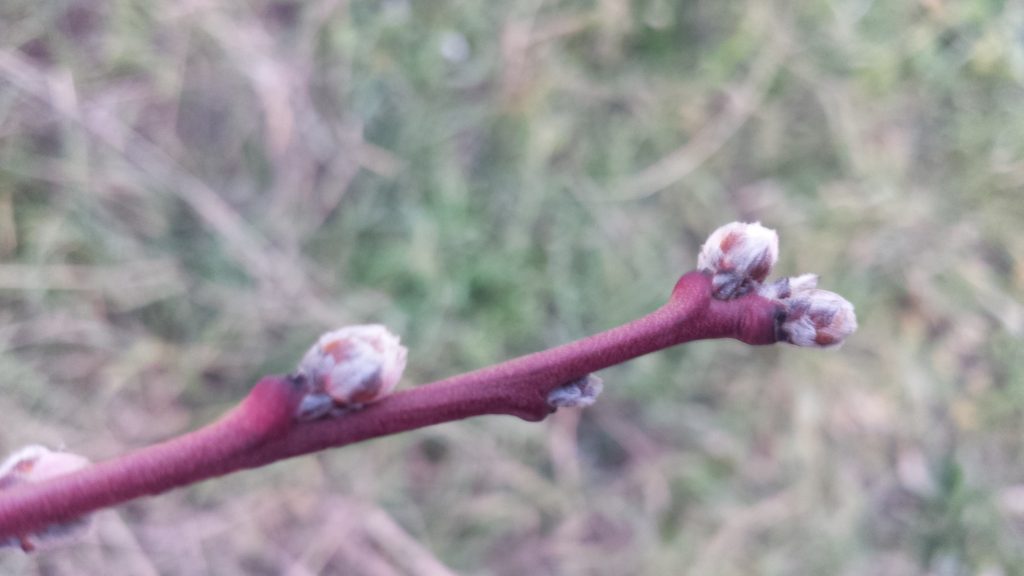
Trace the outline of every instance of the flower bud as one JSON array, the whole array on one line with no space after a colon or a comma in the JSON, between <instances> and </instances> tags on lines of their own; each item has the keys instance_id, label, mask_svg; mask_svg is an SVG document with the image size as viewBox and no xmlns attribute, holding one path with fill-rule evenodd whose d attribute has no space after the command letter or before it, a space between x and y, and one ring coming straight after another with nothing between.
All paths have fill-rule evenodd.
<instances>
[{"instance_id":1,"label":"flower bud","mask_svg":"<svg viewBox=\"0 0 1024 576\"><path fill-rule=\"evenodd\" d=\"M831 348L840 346L846 338L858 328L853 305L841 296L829 291L817 289L809 289L792 295L788 298L781 301L785 307L785 317L779 329L781 339L799 346Z\"/></svg>"},{"instance_id":2,"label":"flower bud","mask_svg":"<svg viewBox=\"0 0 1024 576\"><path fill-rule=\"evenodd\" d=\"M302 359L298 367L299 373L306 377L310 385L309 402L303 402L299 409L299 417L305 419L315 418L328 412L331 406L324 402L323 396L328 396L335 406L355 406L373 402L391 393L400 379L405 367L407 350L400 343L400 339L381 325L359 325L346 327L324 334Z\"/></svg>"},{"instance_id":3,"label":"flower bud","mask_svg":"<svg viewBox=\"0 0 1024 576\"><path fill-rule=\"evenodd\" d=\"M702 247L698 259L698 270L713 275L713 294L716 299L726 300L739 297L758 287L767 277L778 258L778 237L775 231L762 226L759 222L751 223L734 222L723 226L714 231Z\"/></svg>"},{"instance_id":4,"label":"flower bud","mask_svg":"<svg viewBox=\"0 0 1024 576\"><path fill-rule=\"evenodd\" d=\"M81 456L67 452L53 451L41 445L30 445L19 450L9 456L0 466L0 491L22 483L36 483L73 472L89 465L89 460ZM85 533L90 525L91 516L84 516L67 522L50 525L41 530L27 535L0 540L0 548L8 546L19 546L27 552L42 546L48 546L79 537Z\"/></svg>"}]
</instances>

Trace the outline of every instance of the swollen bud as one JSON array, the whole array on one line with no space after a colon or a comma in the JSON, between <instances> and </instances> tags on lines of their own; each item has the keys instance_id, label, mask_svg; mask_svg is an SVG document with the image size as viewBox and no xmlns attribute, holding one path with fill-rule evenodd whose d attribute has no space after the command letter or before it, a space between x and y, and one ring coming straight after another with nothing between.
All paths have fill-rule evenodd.
<instances>
[{"instance_id":1,"label":"swollen bud","mask_svg":"<svg viewBox=\"0 0 1024 576\"><path fill-rule=\"evenodd\" d=\"M86 467L90 464L89 460L81 456L67 452L53 451L41 445L30 445L15 452L0 464L0 491L24 483L36 483L73 472ZM72 540L85 534L90 524L91 517L84 516L70 521L50 525L36 532L0 541L0 547L17 546L27 551Z\"/></svg>"},{"instance_id":2,"label":"swollen bud","mask_svg":"<svg viewBox=\"0 0 1024 576\"><path fill-rule=\"evenodd\" d=\"M809 289L792 295L781 301L785 307L785 317L779 329L781 339L799 346L827 348L839 347L858 327L853 305L844 298L833 292L817 289Z\"/></svg>"},{"instance_id":3,"label":"swollen bud","mask_svg":"<svg viewBox=\"0 0 1024 576\"><path fill-rule=\"evenodd\" d=\"M778 258L778 237L775 231L762 226L759 222L751 223L734 222L723 226L714 231L702 247L698 259L698 270L713 276L713 297L722 300L728 300L742 296L758 288L767 277Z\"/></svg>"},{"instance_id":4,"label":"swollen bud","mask_svg":"<svg viewBox=\"0 0 1024 576\"><path fill-rule=\"evenodd\" d=\"M303 419L317 418L337 407L354 407L373 402L391 393L400 379L405 368L407 351L400 343L400 339L381 325L359 325L346 327L324 334L299 363L298 372L306 378L311 389L299 409L299 417Z\"/></svg>"}]
</instances>

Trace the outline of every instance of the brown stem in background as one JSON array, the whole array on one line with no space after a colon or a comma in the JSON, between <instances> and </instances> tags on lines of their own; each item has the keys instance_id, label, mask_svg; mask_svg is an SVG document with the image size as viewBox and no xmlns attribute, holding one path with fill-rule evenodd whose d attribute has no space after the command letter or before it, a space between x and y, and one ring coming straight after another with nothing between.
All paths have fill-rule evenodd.
<instances>
[{"instance_id":1,"label":"brown stem in background","mask_svg":"<svg viewBox=\"0 0 1024 576\"><path fill-rule=\"evenodd\" d=\"M304 392L301 382L281 377L265 377L238 407L207 428L75 472L35 484L21 484L0 492L0 540L29 534L92 511L242 469L262 466L277 460L432 425L487 414L511 414L530 421L540 421L553 410L546 399L553 389L590 373L657 350L699 339L734 338L750 344L776 343L781 310L778 302L752 294L729 302L713 299L711 277L694 271L680 278L668 303L652 313L628 324L561 346L397 393L359 411L324 420L300 423L293 419Z\"/></svg>"}]
</instances>

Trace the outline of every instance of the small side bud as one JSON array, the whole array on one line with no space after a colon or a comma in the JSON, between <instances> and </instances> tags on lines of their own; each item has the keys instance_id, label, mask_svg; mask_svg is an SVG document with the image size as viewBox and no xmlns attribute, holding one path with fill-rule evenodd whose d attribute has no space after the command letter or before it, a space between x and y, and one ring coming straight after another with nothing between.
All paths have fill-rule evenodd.
<instances>
[{"instance_id":1,"label":"small side bud","mask_svg":"<svg viewBox=\"0 0 1024 576\"><path fill-rule=\"evenodd\" d=\"M752 223L734 222L723 226L714 231L702 247L698 259L698 270L713 276L713 294L716 299L727 300L742 296L756 289L765 280L778 259L778 236L775 231L763 226L758 222Z\"/></svg>"},{"instance_id":2,"label":"small side bud","mask_svg":"<svg viewBox=\"0 0 1024 576\"><path fill-rule=\"evenodd\" d=\"M400 339L381 325L359 325L346 327L324 334L302 359L298 367L299 373L307 378L311 389L299 409L298 418L303 419L314 419L330 413L335 407L359 406L373 402L391 393L400 379L405 368L407 351L400 343Z\"/></svg>"},{"instance_id":3,"label":"small side bud","mask_svg":"<svg viewBox=\"0 0 1024 576\"><path fill-rule=\"evenodd\" d=\"M89 460L81 456L67 452L54 451L39 445L30 445L11 454L0 466L0 491L22 483L35 483L76 471L89 465ZM84 516L67 522L50 525L39 531L29 534L0 541L0 547L16 546L28 551L50 546L76 539L84 535L91 524L91 516Z\"/></svg>"},{"instance_id":4,"label":"small side bud","mask_svg":"<svg viewBox=\"0 0 1024 576\"><path fill-rule=\"evenodd\" d=\"M556 388L549 393L547 398L548 404L554 408L575 407L586 407L592 405L603 390L603 379L592 374L585 376Z\"/></svg>"},{"instance_id":5,"label":"small side bud","mask_svg":"<svg viewBox=\"0 0 1024 576\"><path fill-rule=\"evenodd\" d=\"M804 274L796 277L786 277L761 286L758 290L759 295L766 298L779 300L789 298L794 295L811 290L817 287L818 276L815 274Z\"/></svg>"},{"instance_id":6,"label":"small side bud","mask_svg":"<svg viewBox=\"0 0 1024 576\"><path fill-rule=\"evenodd\" d=\"M841 296L829 291L817 289L810 289L793 295L782 302L785 307L785 317L779 329L781 339L799 346L827 348L839 347L857 328L857 321L853 305Z\"/></svg>"},{"instance_id":7,"label":"small side bud","mask_svg":"<svg viewBox=\"0 0 1024 576\"><path fill-rule=\"evenodd\" d=\"M297 410L296 416L300 420L315 420L328 415L337 408L332 398L325 393L321 392L310 392L304 396Z\"/></svg>"}]
</instances>

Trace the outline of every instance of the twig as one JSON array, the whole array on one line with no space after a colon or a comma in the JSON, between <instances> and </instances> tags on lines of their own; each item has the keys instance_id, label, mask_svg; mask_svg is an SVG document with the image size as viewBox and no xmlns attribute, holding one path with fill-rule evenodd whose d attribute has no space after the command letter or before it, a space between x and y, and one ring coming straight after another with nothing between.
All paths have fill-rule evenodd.
<instances>
[{"instance_id":1,"label":"twig","mask_svg":"<svg viewBox=\"0 0 1024 576\"><path fill-rule=\"evenodd\" d=\"M258 467L286 458L436 424L487 414L511 414L529 421L540 421L553 411L546 397L554 388L585 375L654 351L693 340L732 337L753 345L776 343L780 303L752 294L736 300L722 301L711 298L712 278L696 271L680 278L669 302L653 313L622 326L565 345L391 395L365 409L336 418L295 424L293 418L302 394L300 384L283 377L264 377L240 406L215 423L191 434L65 475L34 484L22 484L0 492L0 540L32 533L49 525L74 519L92 511L246 468Z\"/></svg>"},{"instance_id":2,"label":"twig","mask_svg":"<svg viewBox=\"0 0 1024 576\"><path fill-rule=\"evenodd\" d=\"M589 374L657 350L699 339L734 338L754 346L784 341L803 346L836 348L857 328L853 306L839 295L817 288L817 276L810 274L764 283L779 255L777 234L757 224L734 223L719 228L709 237L698 258L699 270L680 277L667 304L640 319L581 340L391 395L405 365L406 351L395 336L379 325L347 327L325 334L304 357L295 375L264 377L239 406L205 429L89 467L81 456L52 453L39 446L14 455L0 467L0 545L19 544L28 551L39 541L69 533L84 524L83 517L92 511L244 469L373 438L480 415L504 414L538 422L559 407L589 405L600 391L600 381Z\"/></svg>"},{"instance_id":3,"label":"twig","mask_svg":"<svg viewBox=\"0 0 1024 576\"><path fill-rule=\"evenodd\" d=\"M258 382L242 403L213 424L183 436L43 482L18 484L0 492L0 541L13 537L22 539L23 547L29 546L24 537L52 525L69 521L93 511L147 495L154 495L210 477L209 471L215 469L220 462L257 448L270 438L282 436L291 427L297 407L302 398L302 388L286 378L267 377Z\"/></svg>"}]
</instances>

